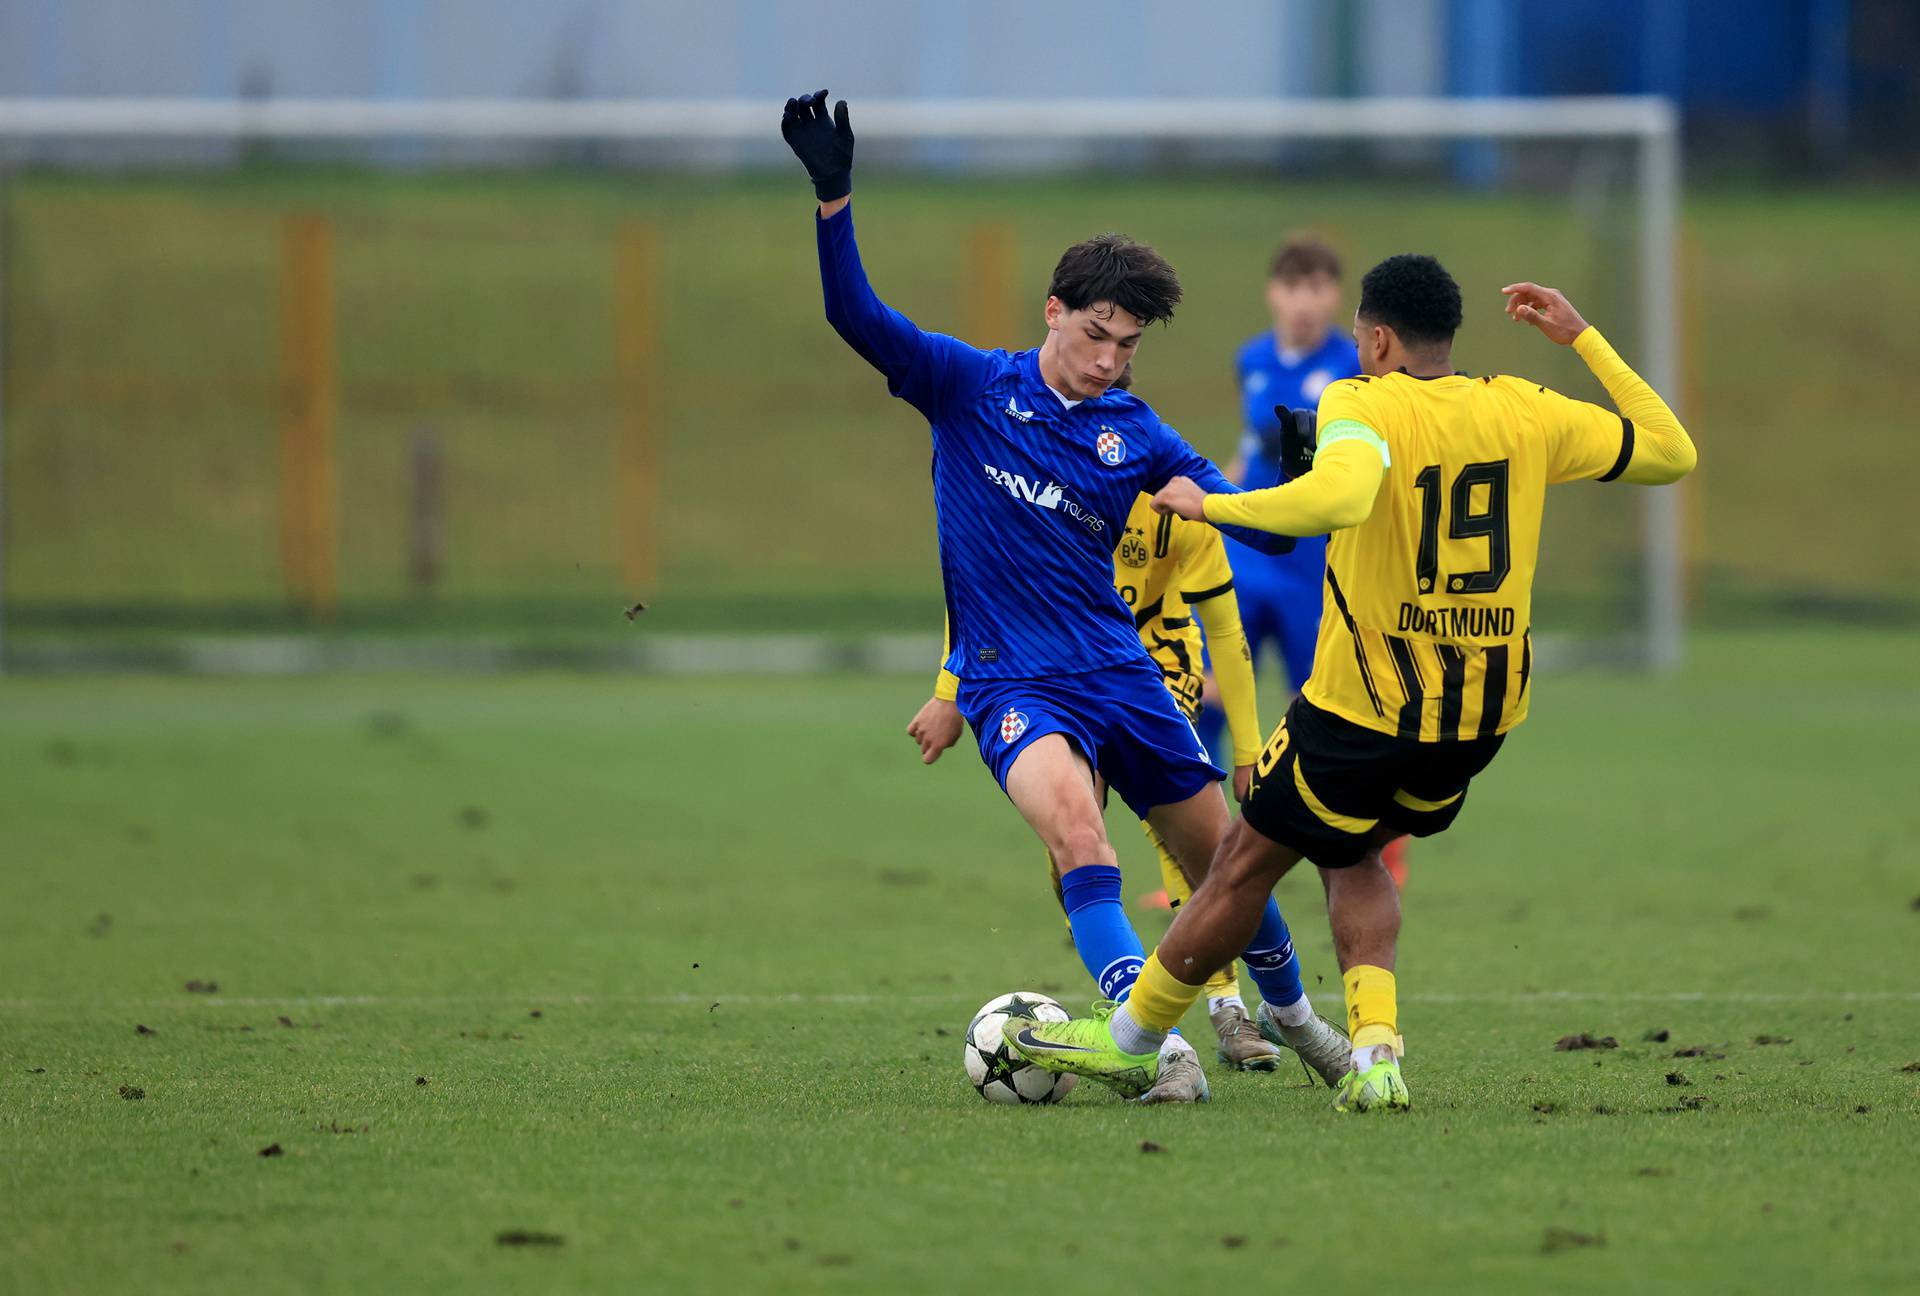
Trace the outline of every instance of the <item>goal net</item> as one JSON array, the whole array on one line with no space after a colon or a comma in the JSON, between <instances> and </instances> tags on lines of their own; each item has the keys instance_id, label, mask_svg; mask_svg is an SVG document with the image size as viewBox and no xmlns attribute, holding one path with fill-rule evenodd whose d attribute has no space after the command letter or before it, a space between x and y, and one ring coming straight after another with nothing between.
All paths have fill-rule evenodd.
<instances>
[{"instance_id":1,"label":"goal net","mask_svg":"<svg viewBox=\"0 0 1920 1296\"><path fill-rule=\"evenodd\" d=\"M776 104L735 102L0 101L0 616L13 662L174 661L180 639L378 640L419 645L423 661L618 660L637 637L619 613L645 601L650 634L934 635L940 608L923 429L822 323L804 178L779 144ZM1681 396L1676 289L1678 158L1671 108L1644 100L857 102L863 250L882 295L924 325L985 345L1032 345L1048 271L1062 246L1108 228L1154 243L1182 273L1186 304L1140 351L1136 389L1204 452L1225 462L1239 438L1233 352L1267 324L1262 292L1268 253L1291 230L1323 234L1346 258L1349 308L1359 272L1384 254L1420 249L1441 256L1468 294L1456 360L1467 372L1518 372L1588 400L1605 397L1573 355L1505 323L1497 287L1519 277L1561 286L1670 400ZM1570 485L1552 496L1535 603L1543 653L1657 667L1677 663L1683 631L1679 494Z\"/></svg>"}]
</instances>

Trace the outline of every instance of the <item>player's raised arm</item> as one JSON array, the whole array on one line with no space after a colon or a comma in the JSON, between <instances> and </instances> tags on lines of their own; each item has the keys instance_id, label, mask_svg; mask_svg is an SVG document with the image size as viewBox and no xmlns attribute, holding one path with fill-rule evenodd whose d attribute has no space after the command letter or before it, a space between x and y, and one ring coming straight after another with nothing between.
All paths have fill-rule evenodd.
<instances>
[{"instance_id":1,"label":"player's raised arm","mask_svg":"<svg viewBox=\"0 0 1920 1296\"><path fill-rule=\"evenodd\" d=\"M1588 478L1650 484L1670 484L1694 470L1698 455L1689 435L1662 397L1623 361L1597 329L1589 325L1563 294L1528 281L1504 286L1507 315L1516 322L1533 325L1552 342L1573 347L1604 386L1619 411L1619 429L1608 426L1591 436L1590 419L1568 418L1555 457L1554 480ZM1569 400L1568 405L1595 411L1600 407Z\"/></svg>"},{"instance_id":2,"label":"player's raised arm","mask_svg":"<svg viewBox=\"0 0 1920 1296\"><path fill-rule=\"evenodd\" d=\"M787 100L781 126L783 137L806 168L820 204L815 225L826 317L835 330L858 354L887 378L891 393L911 402L931 419L945 399L969 377L979 377L980 353L952 338L922 332L912 321L880 300L867 279L855 240L850 202L854 139L846 100L840 101L829 116L826 90Z\"/></svg>"}]
</instances>

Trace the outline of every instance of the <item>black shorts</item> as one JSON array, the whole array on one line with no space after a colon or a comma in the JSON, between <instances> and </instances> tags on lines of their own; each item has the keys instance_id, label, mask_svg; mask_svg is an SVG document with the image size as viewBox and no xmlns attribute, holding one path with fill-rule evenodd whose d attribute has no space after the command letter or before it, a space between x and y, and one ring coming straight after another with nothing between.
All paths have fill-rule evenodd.
<instances>
[{"instance_id":1,"label":"black shorts","mask_svg":"<svg viewBox=\"0 0 1920 1296\"><path fill-rule=\"evenodd\" d=\"M1260 756L1251 791L1242 809L1246 824L1324 868L1343 868L1359 863L1379 827L1420 837L1435 835L1450 826L1462 808L1470 781L1490 763L1504 741L1504 734L1466 741L1424 743L1367 729L1296 698Z\"/></svg>"}]
</instances>

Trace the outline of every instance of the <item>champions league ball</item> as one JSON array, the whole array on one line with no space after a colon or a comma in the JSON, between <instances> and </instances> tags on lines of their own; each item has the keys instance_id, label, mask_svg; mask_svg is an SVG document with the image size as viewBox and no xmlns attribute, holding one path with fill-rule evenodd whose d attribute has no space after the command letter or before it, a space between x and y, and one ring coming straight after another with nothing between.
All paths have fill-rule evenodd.
<instances>
[{"instance_id":1,"label":"champions league ball","mask_svg":"<svg viewBox=\"0 0 1920 1296\"><path fill-rule=\"evenodd\" d=\"M965 1070L976 1091L990 1102L1021 1105L1054 1103L1071 1090L1077 1082L1077 1076L1054 1074L1027 1062L1007 1045L1001 1031L1006 1020L1023 1018L1041 1022L1065 1022L1071 1016L1052 998L1033 992L1013 992L991 1000L978 1011L967 1028L963 1049Z\"/></svg>"}]
</instances>

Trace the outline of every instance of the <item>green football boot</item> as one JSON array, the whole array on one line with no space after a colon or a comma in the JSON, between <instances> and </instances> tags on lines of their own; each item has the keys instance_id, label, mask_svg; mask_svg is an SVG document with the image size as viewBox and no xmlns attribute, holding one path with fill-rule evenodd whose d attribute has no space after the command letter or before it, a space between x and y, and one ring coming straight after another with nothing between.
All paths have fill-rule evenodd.
<instances>
[{"instance_id":1,"label":"green football boot","mask_svg":"<svg viewBox=\"0 0 1920 1296\"><path fill-rule=\"evenodd\" d=\"M1398 1060L1393 1057L1373 1063L1366 1071L1349 1071L1339 1086L1332 1107L1335 1112L1356 1112L1374 1110L1406 1111L1411 1107L1410 1095L1402 1077Z\"/></svg>"},{"instance_id":2,"label":"green football boot","mask_svg":"<svg viewBox=\"0 0 1920 1296\"><path fill-rule=\"evenodd\" d=\"M1152 1089L1159 1071L1159 1053L1127 1054L1114 1045L1108 1019L1118 1005L1108 1000L1094 1004L1094 1016L1055 1024L1022 1019L1009 1019L1001 1029L1009 1046L1030 1062L1051 1072L1072 1074L1100 1082L1132 1100Z\"/></svg>"}]
</instances>

